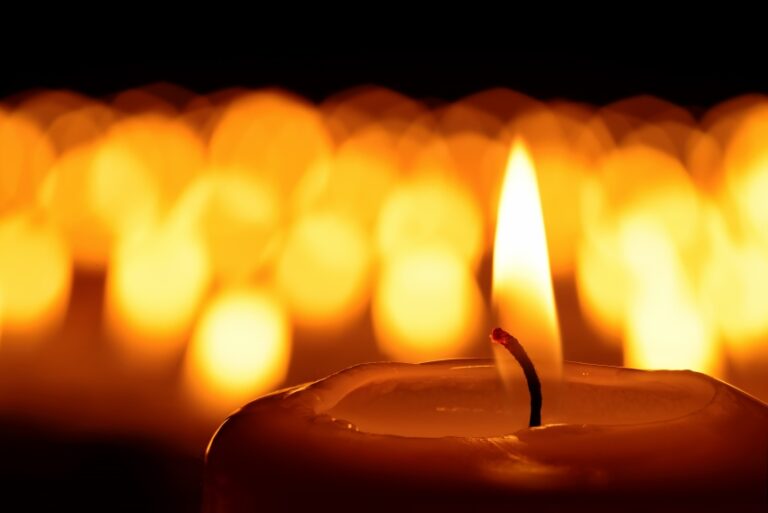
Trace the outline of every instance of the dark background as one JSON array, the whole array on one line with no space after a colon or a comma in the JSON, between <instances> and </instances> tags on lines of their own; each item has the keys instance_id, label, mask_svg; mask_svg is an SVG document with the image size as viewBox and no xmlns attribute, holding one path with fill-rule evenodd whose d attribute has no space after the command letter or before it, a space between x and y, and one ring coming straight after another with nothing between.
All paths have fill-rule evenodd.
<instances>
[{"instance_id":1,"label":"dark background","mask_svg":"<svg viewBox=\"0 0 768 513\"><path fill-rule=\"evenodd\" d=\"M198 49L179 45L172 49L132 51L105 49L97 40L78 49L52 41L25 56L17 44L0 50L0 97L8 97L27 90L42 88L67 88L93 96L104 96L126 89L165 80L202 94L233 86L256 88L270 86L283 87L317 102L344 89L366 84L382 85L416 98L451 100L492 87L508 87L540 99L562 98L601 105L638 94L652 94L699 111L726 99L749 92L768 92L768 66L751 45L701 46L694 39L681 46L654 49L625 49L615 41L604 42L612 50L595 52L570 47L566 42L556 49L530 50L514 44L495 44L475 50L438 48L395 51L357 45L352 39L342 52L309 44L300 49L243 51L232 47ZM198 511L201 491L202 459L179 454L143 440L74 438L36 426L18 425L14 419L0 419L0 434L4 448L0 453L0 495L5 504L17 504L25 510L42 510L45 504L104 511Z\"/></svg>"},{"instance_id":2,"label":"dark background","mask_svg":"<svg viewBox=\"0 0 768 513\"><path fill-rule=\"evenodd\" d=\"M690 43L646 50L606 40L604 50L592 51L564 44L556 49L532 49L514 44L490 45L473 50L440 48L401 50L386 50L376 47L359 47L351 40L346 50L312 46L296 49L241 51L242 45L222 46L217 50L210 47L130 51L92 48L86 50L57 45L27 54L0 50L1 69L0 98L35 88L68 88L93 96L101 96L159 81L168 81L202 94L235 86L255 88L269 86L283 87L315 101L356 85L373 84L386 86L416 98L451 100L492 87L508 87L540 99L562 98L600 105L639 94L652 94L681 105L701 109L741 94L768 91L768 67L758 45L749 43L712 46ZM265 44L254 42L246 46L260 48Z\"/></svg>"}]
</instances>

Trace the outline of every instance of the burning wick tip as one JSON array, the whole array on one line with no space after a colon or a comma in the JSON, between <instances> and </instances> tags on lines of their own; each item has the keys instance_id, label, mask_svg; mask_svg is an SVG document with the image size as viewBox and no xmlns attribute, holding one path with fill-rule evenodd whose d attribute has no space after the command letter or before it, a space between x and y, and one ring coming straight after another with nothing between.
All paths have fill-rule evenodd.
<instances>
[{"instance_id":1,"label":"burning wick tip","mask_svg":"<svg viewBox=\"0 0 768 513\"><path fill-rule=\"evenodd\" d=\"M530 397L530 412L529 427L541 426L541 411L543 399L542 400L541 384L533 364L522 345L516 338L501 328L497 327L492 330L490 335L491 341L504 347L516 360L523 370L526 379Z\"/></svg>"},{"instance_id":2,"label":"burning wick tip","mask_svg":"<svg viewBox=\"0 0 768 513\"><path fill-rule=\"evenodd\" d=\"M507 339L514 339L514 337L499 327L495 327L491 332L490 337L492 342L506 347Z\"/></svg>"}]
</instances>

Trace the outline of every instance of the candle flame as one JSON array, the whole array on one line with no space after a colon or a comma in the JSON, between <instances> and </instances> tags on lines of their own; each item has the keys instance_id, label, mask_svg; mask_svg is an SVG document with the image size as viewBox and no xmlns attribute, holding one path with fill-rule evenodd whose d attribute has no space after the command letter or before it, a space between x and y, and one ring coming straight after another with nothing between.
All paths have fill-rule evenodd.
<instances>
[{"instance_id":1,"label":"candle flame","mask_svg":"<svg viewBox=\"0 0 768 513\"><path fill-rule=\"evenodd\" d=\"M546 413L547 397L554 398L557 393L557 383L560 379L562 364L559 329L556 314L543 217L534 165L523 143L516 140L511 151L501 192L495 242L493 270L493 301L499 323L507 330L519 339L529 354L543 381ZM522 381L522 374L505 353L496 351L497 359L502 376L509 387L516 389Z\"/></svg>"}]
</instances>

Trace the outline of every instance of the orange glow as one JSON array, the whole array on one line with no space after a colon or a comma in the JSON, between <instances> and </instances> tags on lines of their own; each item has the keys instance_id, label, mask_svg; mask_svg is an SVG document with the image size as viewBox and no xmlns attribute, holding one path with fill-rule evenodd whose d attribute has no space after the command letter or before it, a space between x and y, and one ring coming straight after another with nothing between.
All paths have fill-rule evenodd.
<instances>
[{"instance_id":1,"label":"orange glow","mask_svg":"<svg viewBox=\"0 0 768 513\"><path fill-rule=\"evenodd\" d=\"M202 96L165 83L116 93L106 101L64 91L26 92L0 103L0 324L2 343L48 352L64 374L90 380L84 369L99 369L132 361L132 369L180 370L193 406L218 414L281 384L294 385L334 368L382 357L408 361L484 355L491 320L519 338L544 378L548 406L555 406L561 363L559 318L568 355L589 362L650 368L692 369L714 374L768 401L768 212L768 98L750 94L696 113L650 96L637 96L600 107L562 100L538 101L503 88L484 91L449 103L415 100L385 88L366 86L338 93L317 104L286 91L233 88ZM521 392L520 369L502 352L497 359L510 393ZM80 360L102 322L109 349ZM293 328L302 349L290 354ZM330 342L327 347L310 347L314 340ZM544 415L557 422L555 408Z\"/></svg>"},{"instance_id":2,"label":"orange glow","mask_svg":"<svg viewBox=\"0 0 768 513\"><path fill-rule=\"evenodd\" d=\"M332 150L330 137L316 109L298 98L286 93L271 91L248 94L236 99L226 109L215 128L210 140L210 156L212 164L223 169L233 168L242 169L267 181L282 195L288 195L307 171L319 162L326 160Z\"/></svg>"},{"instance_id":3,"label":"orange glow","mask_svg":"<svg viewBox=\"0 0 768 513\"><path fill-rule=\"evenodd\" d=\"M171 206L190 179L200 171L202 164L202 147L194 134L182 124L153 115L128 119L114 126L96 151L91 168L88 185L89 201L102 224L107 227L115 240L121 236L158 220Z\"/></svg>"},{"instance_id":4,"label":"orange glow","mask_svg":"<svg viewBox=\"0 0 768 513\"><path fill-rule=\"evenodd\" d=\"M728 181L728 190L734 201L741 225L750 234L758 238L768 247L768 185L768 147L764 144L768 137L768 105L761 105L750 110L736 132L726 150L724 166L729 170Z\"/></svg>"},{"instance_id":5,"label":"orange glow","mask_svg":"<svg viewBox=\"0 0 768 513\"><path fill-rule=\"evenodd\" d=\"M116 113L106 106L95 103L60 115L51 123L47 130L48 137L59 154L63 153L80 145L95 141L107 131L116 118Z\"/></svg>"},{"instance_id":6,"label":"orange glow","mask_svg":"<svg viewBox=\"0 0 768 513\"><path fill-rule=\"evenodd\" d=\"M85 144L63 154L51 169L40 190L40 202L49 212L51 217L65 235L70 246L74 261L80 267L90 269L102 269L106 267L112 245L112 232L99 215L89 193L91 170L96 148L94 144ZM131 195L130 188L127 194Z\"/></svg>"},{"instance_id":7,"label":"orange glow","mask_svg":"<svg viewBox=\"0 0 768 513\"><path fill-rule=\"evenodd\" d=\"M297 323L314 329L335 330L355 319L361 314L368 301L371 258L368 239L362 229L349 220L331 213L317 213L298 220L288 235L276 268L276 285Z\"/></svg>"},{"instance_id":8,"label":"orange glow","mask_svg":"<svg viewBox=\"0 0 768 513\"><path fill-rule=\"evenodd\" d=\"M542 211L534 166L523 143L519 139L512 147L500 197L493 265L493 301L499 324L519 339L536 365L545 389L549 389L551 397L556 397L562 366L560 335L554 300ZM508 368L508 356L497 350L498 361L505 381L517 376L521 371Z\"/></svg>"},{"instance_id":9,"label":"orange glow","mask_svg":"<svg viewBox=\"0 0 768 513\"><path fill-rule=\"evenodd\" d=\"M583 314L593 327L608 341L620 343L622 339L628 299L628 291L631 284L631 278L622 259L618 257L618 246L616 229L606 223L596 224L583 236L578 249L576 273L575 277L578 289L579 299Z\"/></svg>"},{"instance_id":10,"label":"orange glow","mask_svg":"<svg viewBox=\"0 0 768 513\"><path fill-rule=\"evenodd\" d=\"M25 337L36 337L54 330L62 319L68 305L71 282L72 264L66 244L55 228L37 213L14 213L0 220L0 302L2 306L2 323L6 334L15 334Z\"/></svg>"},{"instance_id":11,"label":"orange glow","mask_svg":"<svg viewBox=\"0 0 768 513\"><path fill-rule=\"evenodd\" d=\"M43 132L32 122L27 118L16 113L5 113L0 110L0 177L0 211L14 205L28 205L35 198L38 188L54 159L54 151L49 141Z\"/></svg>"},{"instance_id":12,"label":"orange glow","mask_svg":"<svg viewBox=\"0 0 768 513\"><path fill-rule=\"evenodd\" d=\"M719 349L715 341L713 326L702 314L694 291L673 242L664 230L652 218L641 216L625 218L621 224L619 237L622 253L633 280L630 294L627 314L625 364L632 367L658 369L690 369L717 375L721 374Z\"/></svg>"},{"instance_id":13,"label":"orange glow","mask_svg":"<svg viewBox=\"0 0 768 513\"><path fill-rule=\"evenodd\" d=\"M585 164L581 156L563 144L559 147L550 147L536 154L536 165L540 187L542 209L544 217L551 266L553 275L559 277L567 277L573 273L576 248L581 235L582 223L580 216ZM569 211L569 215L562 214Z\"/></svg>"},{"instance_id":14,"label":"orange glow","mask_svg":"<svg viewBox=\"0 0 768 513\"><path fill-rule=\"evenodd\" d=\"M768 303L762 299L768 287L768 260L765 249L753 242L736 243L727 231L724 220L718 211L714 210L709 215L710 244L711 248L707 255L703 266L701 290L702 300L706 306L708 315L716 322L732 356L745 357L751 353L757 352L768 332Z\"/></svg>"},{"instance_id":15,"label":"orange glow","mask_svg":"<svg viewBox=\"0 0 768 513\"><path fill-rule=\"evenodd\" d=\"M342 139L362 129L374 124L387 127L393 132L402 130L409 120L415 119L426 112L426 108L416 101L394 91L380 87L364 86L337 95L326 100L321 107L327 123L331 130L338 138Z\"/></svg>"},{"instance_id":16,"label":"orange glow","mask_svg":"<svg viewBox=\"0 0 768 513\"><path fill-rule=\"evenodd\" d=\"M153 227L131 234L119 243L111 259L107 282L106 317L110 333L124 354L129 358L147 362L159 362L167 365L180 350L209 284L209 265L204 246L195 236L169 227Z\"/></svg>"},{"instance_id":17,"label":"orange glow","mask_svg":"<svg viewBox=\"0 0 768 513\"><path fill-rule=\"evenodd\" d=\"M159 187L150 170L137 157L134 152L116 145L104 144L97 152L94 159L88 186L89 199L99 220L109 231L114 239L122 234L129 233L151 223L159 217L160 192Z\"/></svg>"},{"instance_id":18,"label":"orange glow","mask_svg":"<svg viewBox=\"0 0 768 513\"><path fill-rule=\"evenodd\" d=\"M685 264L694 272L699 257L703 223L702 204L699 193L684 169L678 161L657 150L639 144L613 151L602 160L599 173L585 181L582 198L583 234L579 243L576 276L580 300L586 318L603 334L616 342L622 341L635 279L642 281L654 280L652 268L644 268L641 275L633 274L627 253L623 251L621 237L622 223L627 219L642 218L662 230Z\"/></svg>"},{"instance_id":19,"label":"orange glow","mask_svg":"<svg viewBox=\"0 0 768 513\"><path fill-rule=\"evenodd\" d=\"M275 244L280 233L279 222L282 216L282 203L273 188L256 177L236 170L219 170L213 169L202 175L190 184L172 211L172 218L178 223L191 229L198 230L205 242L213 274L218 281L228 284L242 282L250 277L261 268L274 256Z\"/></svg>"},{"instance_id":20,"label":"orange glow","mask_svg":"<svg viewBox=\"0 0 768 513\"><path fill-rule=\"evenodd\" d=\"M475 199L479 205L485 222L484 233L493 233L498 205L495 198L501 180L508 155L508 146L500 141L474 132L462 131L451 135L445 140L463 185L473 192ZM492 237L485 237L486 246L490 248L492 244Z\"/></svg>"},{"instance_id":21,"label":"orange glow","mask_svg":"<svg viewBox=\"0 0 768 513\"><path fill-rule=\"evenodd\" d=\"M300 214L317 209L332 210L347 218L356 220L367 229L371 228L375 222L383 202L396 182L398 169L390 135L377 126L360 131L345 141L337 150L332 159L314 167L304 176L294 197L293 210Z\"/></svg>"},{"instance_id":22,"label":"orange glow","mask_svg":"<svg viewBox=\"0 0 768 513\"><path fill-rule=\"evenodd\" d=\"M722 179L722 162L723 150L721 145L713 135L700 131L695 131L687 142L686 149L685 162L695 182L705 190L715 190L719 186Z\"/></svg>"},{"instance_id":23,"label":"orange glow","mask_svg":"<svg viewBox=\"0 0 768 513\"><path fill-rule=\"evenodd\" d=\"M220 293L205 308L195 328L185 364L185 377L186 385L193 398L218 415L226 412L261 394L271 391L281 384L287 373L291 352L291 337L290 324L286 311L269 291L254 289L235 289Z\"/></svg>"},{"instance_id":24,"label":"orange glow","mask_svg":"<svg viewBox=\"0 0 768 513\"><path fill-rule=\"evenodd\" d=\"M379 344L385 354L400 361L415 362L464 355L477 337L482 318L482 302L478 287L465 263L453 252L439 246L434 248L424 247L400 253L387 262L382 272L374 295L372 309L373 322Z\"/></svg>"},{"instance_id":25,"label":"orange glow","mask_svg":"<svg viewBox=\"0 0 768 513\"><path fill-rule=\"evenodd\" d=\"M454 253L473 269L477 266L484 248L483 238L484 224L480 208L474 198L457 183L435 175L427 175L403 184L389 196L382 207L377 230L377 241L380 254L385 259L392 258L398 254L424 246L430 247L439 245Z\"/></svg>"}]
</instances>

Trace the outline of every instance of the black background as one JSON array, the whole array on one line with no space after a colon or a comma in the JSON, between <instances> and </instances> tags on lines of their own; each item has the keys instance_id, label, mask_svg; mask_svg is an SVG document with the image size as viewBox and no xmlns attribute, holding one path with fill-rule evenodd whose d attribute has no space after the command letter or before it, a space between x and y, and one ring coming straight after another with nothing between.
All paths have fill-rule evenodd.
<instances>
[{"instance_id":1,"label":"black background","mask_svg":"<svg viewBox=\"0 0 768 513\"><path fill-rule=\"evenodd\" d=\"M267 51L260 42L247 45L256 48L249 52L242 49L243 45L223 45L214 50L210 46L182 48L128 51L123 48L79 48L52 46L25 55L4 49L0 53L2 68L0 96L7 97L26 90L40 88L67 88L93 96L105 96L125 89L162 81L170 82L202 94L229 87L283 87L317 102L347 88L365 84L383 85L417 98L451 100L492 87L508 87L540 99L561 98L601 105L639 94L652 94L698 111L740 94L768 91L768 67L758 45L732 43L728 46L698 46L690 44L651 49L633 47L592 50L566 46L555 49L522 48L515 44L482 46L472 50L438 47L403 50L385 50L376 45L359 47L352 41L346 50L311 46Z\"/></svg>"}]
</instances>

